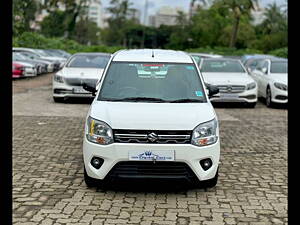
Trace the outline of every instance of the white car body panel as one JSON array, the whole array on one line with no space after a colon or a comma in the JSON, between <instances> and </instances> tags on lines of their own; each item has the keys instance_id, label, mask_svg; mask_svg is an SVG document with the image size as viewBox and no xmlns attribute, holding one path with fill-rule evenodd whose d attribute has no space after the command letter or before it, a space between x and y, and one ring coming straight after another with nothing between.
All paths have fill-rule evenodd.
<instances>
[{"instance_id":1,"label":"white car body panel","mask_svg":"<svg viewBox=\"0 0 300 225\"><path fill-rule=\"evenodd\" d=\"M104 102L95 100L91 106L89 114L92 118L100 118L108 124L114 129L162 130L193 130L200 122L198 121L209 121L215 118L214 110L210 103L168 103L147 103L139 102L141 103L123 102ZM128 121L132 121L129 124Z\"/></svg>"},{"instance_id":2,"label":"white car body panel","mask_svg":"<svg viewBox=\"0 0 300 225\"><path fill-rule=\"evenodd\" d=\"M98 101L97 99L106 74L109 67L108 65L103 74L103 78L97 86L98 92L87 114L86 120L90 117L104 122L114 129L149 130L187 130L191 131L198 125L217 118L216 114L209 100L206 91L204 94L208 101L203 103L156 103L134 102L118 102ZM219 127L217 127L216 134L218 137L216 143L201 147L195 146L191 144L162 144L122 143L114 143L107 145L102 145L93 143L87 140L86 135L88 132L87 123L85 126L85 134L83 142L83 155L85 167L88 176L97 179L103 180L116 163L123 161L129 161L129 152L137 150L141 151L152 150L174 151L175 155L174 161L179 162L185 162L192 170L200 181L214 178L217 172L220 156L220 148ZM197 69L202 84L204 84L201 74L193 59L184 52L167 50L155 50L133 50L120 51L115 54L108 63L110 66L111 61L142 62L146 62L153 63L157 62L182 63L193 63ZM209 158L213 161L213 166L205 171L200 165L199 160ZM92 157L99 157L104 159L104 164L98 169L94 168L91 163ZM155 56L153 59L151 51L154 51Z\"/></svg>"},{"instance_id":3,"label":"white car body panel","mask_svg":"<svg viewBox=\"0 0 300 225\"><path fill-rule=\"evenodd\" d=\"M281 100L275 97L279 95L288 97L288 91L283 90L279 89L274 86L274 83L279 83L283 84L288 85L288 74L286 73L270 73L270 62L269 64L267 73L263 73L262 71L255 69L252 71L251 75L258 85L258 97L262 97L266 99L267 87L270 87L271 93L271 97L272 102L277 103L287 103L289 99Z\"/></svg>"},{"instance_id":4,"label":"white car body panel","mask_svg":"<svg viewBox=\"0 0 300 225\"><path fill-rule=\"evenodd\" d=\"M205 82L214 85L218 86L223 85L229 86L234 85L242 85L246 87L248 86L246 85L256 81L252 78L246 73L224 73L206 72L202 72L203 77ZM213 101L222 102L245 102L250 103L257 102L257 84L256 87L250 90L245 90L242 92L238 93L239 98L220 98L220 93L211 98L210 101L215 102ZM252 99L243 98L244 96L248 96L251 95L255 95L256 97Z\"/></svg>"},{"instance_id":5,"label":"white car body panel","mask_svg":"<svg viewBox=\"0 0 300 225\"><path fill-rule=\"evenodd\" d=\"M65 83L60 83L56 81L53 78L53 86L52 84L53 92L53 97L93 97L92 93L84 91L80 86L71 85L67 84L66 80L65 79L75 78L76 79L80 79L84 82L85 79L93 79L98 80L102 77L103 69L95 68L72 68L64 67L63 69L56 73L59 75L63 77L65 81L63 82ZM69 91L69 93L59 93L61 94L54 93L54 89L64 89ZM73 89L81 89L83 94L71 92L74 90Z\"/></svg>"}]
</instances>

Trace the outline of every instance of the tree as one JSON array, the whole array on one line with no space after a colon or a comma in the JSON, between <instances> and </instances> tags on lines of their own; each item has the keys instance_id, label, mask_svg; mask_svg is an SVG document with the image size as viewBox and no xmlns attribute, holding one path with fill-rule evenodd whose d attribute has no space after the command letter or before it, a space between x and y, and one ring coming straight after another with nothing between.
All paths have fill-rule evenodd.
<instances>
[{"instance_id":1,"label":"tree","mask_svg":"<svg viewBox=\"0 0 300 225\"><path fill-rule=\"evenodd\" d=\"M61 37L65 34L65 30L67 29L65 22L66 14L65 12L59 10L55 10L57 11L50 12L50 14L44 18L40 25L41 25L41 33L47 37Z\"/></svg>"},{"instance_id":2,"label":"tree","mask_svg":"<svg viewBox=\"0 0 300 225\"><path fill-rule=\"evenodd\" d=\"M126 37L126 29L133 24L137 24L136 20L131 17L131 15L135 13L134 12L135 9L131 8L132 4L127 0L111 0L110 3L111 6L107 8L108 13L109 12L111 16L107 20L109 27L102 32L102 36L106 43L110 45L122 45L125 47L128 40Z\"/></svg>"},{"instance_id":3,"label":"tree","mask_svg":"<svg viewBox=\"0 0 300 225\"><path fill-rule=\"evenodd\" d=\"M34 0L14 0L13 3L13 33L14 35L18 35L26 31L31 31L30 25L31 21L33 21L35 17L35 14L37 10L38 6L37 2Z\"/></svg>"},{"instance_id":4,"label":"tree","mask_svg":"<svg viewBox=\"0 0 300 225\"><path fill-rule=\"evenodd\" d=\"M226 7L230 9L233 15L234 20L234 24L233 24L229 47L235 47L235 43L236 44L239 27L240 20L243 15L250 16L251 9L252 10L256 10L258 3L258 1L256 0L220 0L224 5Z\"/></svg>"},{"instance_id":5,"label":"tree","mask_svg":"<svg viewBox=\"0 0 300 225\"><path fill-rule=\"evenodd\" d=\"M73 32L74 32L77 19L81 16L85 16L87 13L88 4L89 4L91 0L44 0L44 4L43 4L42 8L47 10L50 13L56 11L60 8L58 7L63 7L65 15L64 22L66 29L65 35L69 38L73 36Z\"/></svg>"},{"instance_id":6,"label":"tree","mask_svg":"<svg viewBox=\"0 0 300 225\"><path fill-rule=\"evenodd\" d=\"M268 5L264 14L265 18L262 24L262 26L264 29L264 33L271 34L271 33L275 33L288 30L287 29L287 18L281 10L281 9L275 2L272 4L268 4Z\"/></svg>"},{"instance_id":7,"label":"tree","mask_svg":"<svg viewBox=\"0 0 300 225\"><path fill-rule=\"evenodd\" d=\"M73 35L73 39L81 44L86 45L90 45L90 44L94 45L99 44L100 36L100 28L98 28L96 23L86 18L81 18L80 21L77 22L75 26L75 30Z\"/></svg>"}]
</instances>

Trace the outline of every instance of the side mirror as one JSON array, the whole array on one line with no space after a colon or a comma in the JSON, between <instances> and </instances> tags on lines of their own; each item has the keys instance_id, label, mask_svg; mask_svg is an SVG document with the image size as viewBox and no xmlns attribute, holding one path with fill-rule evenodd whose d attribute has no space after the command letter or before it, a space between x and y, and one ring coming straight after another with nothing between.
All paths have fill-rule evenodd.
<instances>
[{"instance_id":1,"label":"side mirror","mask_svg":"<svg viewBox=\"0 0 300 225\"><path fill-rule=\"evenodd\" d=\"M219 88L218 87L214 85L206 84L206 86L208 90L208 94L209 98L213 96L214 95L219 93Z\"/></svg>"},{"instance_id":2,"label":"side mirror","mask_svg":"<svg viewBox=\"0 0 300 225\"><path fill-rule=\"evenodd\" d=\"M94 83L83 83L83 89L87 91L92 92L92 95L95 96L96 96L96 92L97 92L96 88L96 84Z\"/></svg>"},{"instance_id":3,"label":"side mirror","mask_svg":"<svg viewBox=\"0 0 300 225\"><path fill-rule=\"evenodd\" d=\"M263 69L262 67L262 72L266 74L267 74L267 68L265 66Z\"/></svg>"}]
</instances>

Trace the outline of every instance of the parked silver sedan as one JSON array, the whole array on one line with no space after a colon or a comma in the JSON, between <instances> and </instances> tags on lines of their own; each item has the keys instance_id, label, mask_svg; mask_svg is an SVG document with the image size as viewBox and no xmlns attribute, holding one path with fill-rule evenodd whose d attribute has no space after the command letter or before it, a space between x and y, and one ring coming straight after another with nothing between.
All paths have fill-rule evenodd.
<instances>
[{"instance_id":1,"label":"parked silver sedan","mask_svg":"<svg viewBox=\"0 0 300 225\"><path fill-rule=\"evenodd\" d=\"M85 90L83 88L84 83L92 83L96 84L101 77L102 73L110 58L110 54L102 53L78 53L71 56L66 63L62 69L56 73L53 79L53 98L55 102L62 102L64 99L72 97L93 97L92 93Z\"/></svg>"},{"instance_id":2,"label":"parked silver sedan","mask_svg":"<svg viewBox=\"0 0 300 225\"><path fill-rule=\"evenodd\" d=\"M255 81L247 72L240 60L227 58L216 58L212 59L202 59L200 65L200 70L205 82L209 84L218 86L219 90L219 94L213 96L210 100L212 102L241 102L246 104L249 108L255 107L257 100L257 85Z\"/></svg>"}]
</instances>

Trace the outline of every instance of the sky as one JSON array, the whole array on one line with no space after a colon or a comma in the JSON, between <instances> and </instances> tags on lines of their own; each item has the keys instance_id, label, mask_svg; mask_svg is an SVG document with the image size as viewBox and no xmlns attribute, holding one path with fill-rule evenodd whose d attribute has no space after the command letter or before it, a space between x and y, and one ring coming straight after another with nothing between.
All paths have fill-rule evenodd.
<instances>
[{"instance_id":1,"label":"sky","mask_svg":"<svg viewBox=\"0 0 300 225\"><path fill-rule=\"evenodd\" d=\"M188 12L189 4L190 4L190 0L148 0L148 16L151 15L155 14L155 13L160 7L165 6L177 7L181 7L187 12ZM137 8L137 9L141 10L142 16L142 22L143 20L143 14L145 2L147 0L131 0L129 1L133 3L133 8ZM278 6L279 5L285 4L285 0L260 0L261 4L261 6L265 7L269 4L276 2ZM101 0L102 4L102 5L104 9L109 6L109 4L110 0Z\"/></svg>"}]
</instances>

